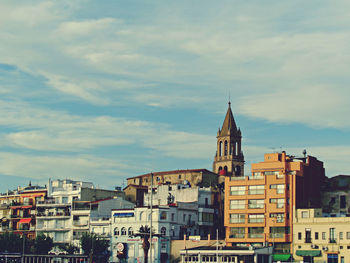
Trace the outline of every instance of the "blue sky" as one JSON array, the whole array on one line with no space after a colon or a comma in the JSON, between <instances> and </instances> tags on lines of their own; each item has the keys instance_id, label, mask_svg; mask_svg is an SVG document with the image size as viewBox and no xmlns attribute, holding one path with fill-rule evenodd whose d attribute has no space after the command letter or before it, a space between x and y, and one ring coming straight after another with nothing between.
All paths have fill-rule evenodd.
<instances>
[{"instance_id":1,"label":"blue sky","mask_svg":"<svg viewBox=\"0 0 350 263\"><path fill-rule=\"evenodd\" d=\"M282 150L294 155L301 155L303 149L324 162L327 175L350 174L348 162L350 155L349 89L350 55L350 18L347 13L350 7L348 1L205 1L63 1L5 1L0 2L0 174L2 181L0 191L26 184L30 181L44 185L49 178L68 178L90 181L101 187L121 186L125 178L153 171L199 168L211 169L216 146L216 133L226 114L229 93L237 124L242 130L247 173L251 163L262 161L264 153Z\"/></svg>"}]
</instances>

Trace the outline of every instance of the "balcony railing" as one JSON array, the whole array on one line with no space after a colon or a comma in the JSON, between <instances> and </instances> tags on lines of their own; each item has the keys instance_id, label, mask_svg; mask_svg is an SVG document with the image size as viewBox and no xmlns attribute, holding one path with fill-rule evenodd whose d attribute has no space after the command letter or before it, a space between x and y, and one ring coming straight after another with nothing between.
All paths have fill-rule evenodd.
<instances>
[{"instance_id":1,"label":"balcony railing","mask_svg":"<svg viewBox=\"0 0 350 263\"><path fill-rule=\"evenodd\" d=\"M44 213L38 212L37 217L66 217L70 216L70 213L68 212L62 212L52 213L54 212Z\"/></svg>"},{"instance_id":2,"label":"balcony railing","mask_svg":"<svg viewBox=\"0 0 350 263\"><path fill-rule=\"evenodd\" d=\"M336 243L336 240L334 238L330 238L329 241L329 243Z\"/></svg>"},{"instance_id":3,"label":"balcony railing","mask_svg":"<svg viewBox=\"0 0 350 263\"><path fill-rule=\"evenodd\" d=\"M233 233L235 234L231 234L230 233L229 238L245 238L245 234L243 233Z\"/></svg>"},{"instance_id":4,"label":"balcony railing","mask_svg":"<svg viewBox=\"0 0 350 263\"><path fill-rule=\"evenodd\" d=\"M264 233L248 233L248 238L264 238Z\"/></svg>"}]
</instances>

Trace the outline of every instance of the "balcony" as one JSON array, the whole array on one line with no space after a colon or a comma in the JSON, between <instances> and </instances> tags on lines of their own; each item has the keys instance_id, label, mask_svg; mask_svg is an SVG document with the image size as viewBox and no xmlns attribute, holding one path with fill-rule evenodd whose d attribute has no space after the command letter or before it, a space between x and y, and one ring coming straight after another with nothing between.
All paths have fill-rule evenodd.
<instances>
[{"instance_id":1,"label":"balcony","mask_svg":"<svg viewBox=\"0 0 350 263\"><path fill-rule=\"evenodd\" d=\"M334 238L330 238L329 241L329 243L336 243L336 240Z\"/></svg>"},{"instance_id":2,"label":"balcony","mask_svg":"<svg viewBox=\"0 0 350 263\"><path fill-rule=\"evenodd\" d=\"M55 200L47 199L49 200L39 201L37 202L37 206L51 206L49 207L54 206L69 206L72 204L66 203L62 203L58 202Z\"/></svg>"},{"instance_id":3,"label":"balcony","mask_svg":"<svg viewBox=\"0 0 350 263\"><path fill-rule=\"evenodd\" d=\"M37 215L37 217L70 217L70 213L68 212L55 212L57 213L51 212L46 213L40 212L38 212Z\"/></svg>"},{"instance_id":4,"label":"balcony","mask_svg":"<svg viewBox=\"0 0 350 263\"><path fill-rule=\"evenodd\" d=\"M248 238L264 238L264 233L248 233Z\"/></svg>"}]
</instances>

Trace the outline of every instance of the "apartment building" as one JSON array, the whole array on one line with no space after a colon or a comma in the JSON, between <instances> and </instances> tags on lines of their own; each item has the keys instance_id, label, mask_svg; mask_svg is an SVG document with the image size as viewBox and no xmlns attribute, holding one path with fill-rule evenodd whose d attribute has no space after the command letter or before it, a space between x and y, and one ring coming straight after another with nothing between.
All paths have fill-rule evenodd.
<instances>
[{"instance_id":1,"label":"apartment building","mask_svg":"<svg viewBox=\"0 0 350 263\"><path fill-rule=\"evenodd\" d=\"M215 217L218 213L218 206L214 206L213 199L214 201L213 195L216 194L211 187L200 187L196 186L192 187L188 183L184 184L169 184L159 185L154 187L152 195L153 205L156 206L160 206L175 205L178 203L190 203L194 204L195 218L198 218L197 222L196 222L198 230L196 235L206 238L208 234L212 234L216 233L216 226L214 225L214 221ZM144 199L144 205L149 207L151 198L151 192L149 187L149 191L145 194Z\"/></svg>"},{"instance_id":2,"label":"apartment building","mask_svg":"<svg viewBox=\"0 0 350 263\"><path fill-rule=\"evenodd\" d=\"M199 206L195 203L183 203L179 202L175 205L155 206L152 211L152 232L154 235L152 239L152 259L148 262L165 262L169 258L170 248L170 239L183 239L184 235L199 235L198 220L198 215L196 210ZM136 207L133 209L118 209L112 211L112 262L119 262L118 255L121 253L120 248L123 247L127 262L134 262L141 261L144 257L142 246L142 238L138 234L141 226L151 226L151 212L149 207Z\"/></svg>"},{"instance_id":3,"label":"apartment building","mask_svg":"<svg viewBox=\"0 0 350 263\"><path fill-rule=\"evenodd\" d=\"M90 221L100 218L110 218L110 210L117 208L133 208L133 204L122 199L123 193L120 191L116 191L100 189L95 188L92 183L66 179L64 180L49 180L48 187L48 197L44 200L38 202L37 207L37 221L36 232L45 234L51 237L55 243L73 243L78 246L82 233L90 231Z\"/></svg>"},{"instance_id":4,"label":"apartment building","mask_svg":"<svg viewBox=\"0 0 350 263\"><path fill-rule=\"evenodd\" d=\"M32 186L30 182L29 185L25 187L19 187L13 191L8 191L7 193L0 196L0 205L1 223L0 232L11 232L17 234L22 234L26 235L26 237L31 239L35 238L36 212L36 207L37 203L44 199L47 193L46 188L38 186Z\"/></svg>"},{"instance_id":5,"label":"apartment building","mask_svg":"<svg viewBox=\"0 0 350 263\"><path fill-rule=\"evenodd\" d=\"M225 177L225 215L224 219L226 230L226 241L228 245L261 247L266 246L273 246L276 254L291 254L293 238L293 220L296 208L320 207L321 187L322 183L325 179L323 164L314 157L310 156L299 158L287 155L284 151L280 153L275 153L265 154L263 162L252 164L252 174L248 176L236 176L234 175Z\"/></svg>"},{"instance_id":6,"label":"apartment building","mask_svg":"<svg viewBox=\"0 0 350 263\"><path fill-rule=\"evenodd\" d=\"M325 262L330 263L343 263L350 262L350 217L326 217L322 215L322 208L317 209L297 209L296 215L294 219L293 228L293 255L295 260L313 263L321 263Z\"/></svg>"}]
</instances>

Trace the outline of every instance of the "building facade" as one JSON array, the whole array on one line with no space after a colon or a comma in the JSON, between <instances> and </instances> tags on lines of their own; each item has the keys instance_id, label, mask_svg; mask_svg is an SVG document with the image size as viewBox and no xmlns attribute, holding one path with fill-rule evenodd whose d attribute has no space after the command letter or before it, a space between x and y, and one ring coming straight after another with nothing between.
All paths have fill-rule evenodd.
<instances>
[{"instance_id":1,"label":"building facade","mask_svg":"<svg viewBox=\"0 0 350 263\"><path fill-rule=\"evenodd\" d=\"M322 216L322 209L298 209L294 220L293 229L293 256L295 260L313 263L343 263L350 262L350 217L326 217Z\"/></svg>"},{"instance_id":2,"label":"building facade","mask_svg":"<svg viewBox=\"0 0 350 263\"><path fill-rule=\"evenodd\" d=\"M265 154L263 162L252 164L252 174L249 176L227 176L225 179L225 212L226 242L230 245L250 246L259 247L273 245L276 253L291 253L293 222L295 208L320 207L321 185L325 178L323 164L315 158L311 156L303 158L296 158L293 156L289 156L283 151L282 153Z\"/></svg>"}]
</instances>

